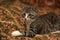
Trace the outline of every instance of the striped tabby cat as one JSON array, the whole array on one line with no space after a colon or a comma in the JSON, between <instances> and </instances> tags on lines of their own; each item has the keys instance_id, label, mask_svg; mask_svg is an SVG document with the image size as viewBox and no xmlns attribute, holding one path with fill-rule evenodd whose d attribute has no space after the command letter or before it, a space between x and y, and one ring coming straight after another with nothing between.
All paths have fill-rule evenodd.
<instances>
[{"instance_id":1,"label":"striped tabby cat","mask_svg":"<svg viewBox=\"0 0 60 40\"><path fill-rule=\"evenodd\" d=\"M57 15L53 13L50 13L40 16L36 19L35 18L35 22L34 20L30 25L30 29L28 37L29 36L30 37L34 37L36 33L37 34L48 34L53 32L60 31L60 25L59 21L60 21Z\"/></svg>"}]
</instances>

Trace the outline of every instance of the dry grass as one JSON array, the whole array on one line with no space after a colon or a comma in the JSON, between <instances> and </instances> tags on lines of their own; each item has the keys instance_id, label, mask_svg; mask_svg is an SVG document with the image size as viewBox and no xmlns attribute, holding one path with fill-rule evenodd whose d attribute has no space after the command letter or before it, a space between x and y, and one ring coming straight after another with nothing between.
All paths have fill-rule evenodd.
<instances>
[{"instance_id":1,"label":"dry grass","mask_svg":"<svg viewBox=\"0 0 60 40\"><path fill-rule=\"evenodd\" d=\"M13 3L14 5L9 5L9 7L7 8L5 6L0 6L0 40L60 40L60 34L46 34L46 35L38 35L37 33L36 36L34 38L29 38L29 37L13 37L11 34L12 31L14 31L14 30L24 30L25 28L24 28L24 25L25 23L24 23L24 18L22 17L22 13L23 13L22 8L23 6L22 5L18 5L18 2L15 3ZM16 4L16 5L15 5ZM16 8L16 9L15 8ZM17 10L18 9L18 10Z\"/></svg>"}]
</instances>

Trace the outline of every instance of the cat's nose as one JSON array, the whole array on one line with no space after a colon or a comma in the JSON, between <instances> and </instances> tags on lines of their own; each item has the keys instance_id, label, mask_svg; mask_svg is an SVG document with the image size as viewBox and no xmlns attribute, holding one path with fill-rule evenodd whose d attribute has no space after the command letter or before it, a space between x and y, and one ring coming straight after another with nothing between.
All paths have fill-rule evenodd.
<instances>
[{"instance_id":1,"label":"cat's nose","mask_svg":"<svg viewBox=\"0 0 60 40\"><path fill-rule=\"evenodd\" d=\"M30 14L26 14L25 17L26 20L29 20L28 15Z\"/></svg>"},{"instance_id":2,"label":"cat's nose","mask_svg":"<svg viewBox=\"0 0 60 40\"><path fill-rule=\"evenodd\" d=\"M26 20L28 16L28 15L27 13L25 16Z\"/></svg>"}]
</instances>

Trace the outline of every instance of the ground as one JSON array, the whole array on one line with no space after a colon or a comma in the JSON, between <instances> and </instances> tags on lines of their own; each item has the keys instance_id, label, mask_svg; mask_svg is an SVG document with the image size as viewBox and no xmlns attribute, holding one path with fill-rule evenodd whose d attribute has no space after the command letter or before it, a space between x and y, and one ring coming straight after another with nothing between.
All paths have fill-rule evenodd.
<instances>
[{"instance_id":1,"label":"ground","mask_svg":"<svg viewBox=\"0 0 60 40\"><path fill-rule=\"evenodd\" d=\"M11 34L12 32L16 30L20 30L24 31L25 30L25 26L23 25L25 25L24 20L25 20L22 16L23 10L22 12L22 8L25 6L21 5L21 2L20 4L18 0L17 3L15 0L15 3L11 3L14 5L9 4L11 5L6 4L8 5L1 5L0 8L0 40L60 40L60 34L59 33L57 34L43 34L45 35L37 34L36 35L34 38L24 37L13 37Z\"/></svg>"}]
</instances>

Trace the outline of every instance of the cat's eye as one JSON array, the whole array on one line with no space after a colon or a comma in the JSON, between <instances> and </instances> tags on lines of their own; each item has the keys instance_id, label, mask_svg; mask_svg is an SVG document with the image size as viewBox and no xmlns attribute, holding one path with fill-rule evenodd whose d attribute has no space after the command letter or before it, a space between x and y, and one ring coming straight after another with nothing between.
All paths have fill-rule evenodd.
<instances>
[{"instance_id":1,"label":"cat's eye","mask_svg":"<svg viewBox=\"0 0 60 40\"><path fill-rule=\"evenodd\" d=\"M22 15L23 19L24 18L26 14L24 12Z\"/></svg>"},{"instance_id":2,"label":"cat's eye","mask_svg":"<svg viewBox=\"0 0 60 40\"><path fill-rule=\"evenodd\" d=\"M35 15L29 14L29 16L33 16Z\"/></svg>"}]
</instances>

